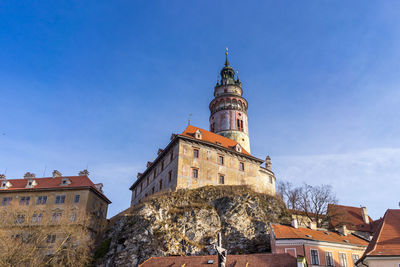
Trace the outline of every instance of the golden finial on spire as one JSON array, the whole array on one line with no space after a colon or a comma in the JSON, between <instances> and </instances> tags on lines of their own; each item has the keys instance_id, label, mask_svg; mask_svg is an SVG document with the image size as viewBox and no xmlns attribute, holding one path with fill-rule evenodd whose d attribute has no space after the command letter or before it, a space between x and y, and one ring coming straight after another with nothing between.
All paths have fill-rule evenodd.
<instances>
[{"instance_id":1,"label":"golden finial on spire","mask_svg":"<svg viewBox=\"0 0 400 267\"><path fill-rule=\"evenodd\" d=\"M228 55L228 47L225 48L226 50L225 54L226 56L225 66L229 66Z\"/></svg>"}]
</instances>

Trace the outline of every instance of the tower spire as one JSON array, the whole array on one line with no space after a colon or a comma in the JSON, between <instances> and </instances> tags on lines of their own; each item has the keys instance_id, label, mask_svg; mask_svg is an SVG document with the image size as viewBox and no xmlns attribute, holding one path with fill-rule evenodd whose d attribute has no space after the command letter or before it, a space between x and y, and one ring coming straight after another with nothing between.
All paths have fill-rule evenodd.
<instances>
[{"instance_id":1,"label":"tower spire","mask_svg":"<svg viewBox=\"0 0 400 267\"><path fill-rule=\"evenodd\" d=\"M220 72L221 78L220 82L215 85L214 92L214 97L209 106L211 112L210 119L210 131L231 139L235 141L248 152L250 153L250 142L248 132L248 123L247 110L248 104L246 100L243 96L242 84L237 75L237 79L235 81L235 71L228 61L228 48L226 48L225 57L226 55L225 65Z\"/></svg>"},{"instance_id":2,"label":"tower spire","mask_svg":"<svg viewBox=\"0 0 400 267\"><path fill-rule=\"evenodd\" d=\"M228 58L228 47L226 47L226 52L225 53L226 57L225 66L229 66L230 64Z\"/></svg>"}]
</instances>

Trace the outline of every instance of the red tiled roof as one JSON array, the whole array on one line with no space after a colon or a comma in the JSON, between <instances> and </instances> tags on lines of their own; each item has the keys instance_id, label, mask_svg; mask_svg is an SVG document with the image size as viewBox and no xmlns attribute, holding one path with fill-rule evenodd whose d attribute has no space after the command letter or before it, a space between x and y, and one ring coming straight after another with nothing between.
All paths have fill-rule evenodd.
<instances>
[{"instance_id":1,"label":"red tiled roof","mask_svg":"<svg viewBox=\"0 0 400 267\"><path fill-rule=\"evenodd\" d=\"M385 215L376 232L375 233L373 238L365 252L363 259L367 256L400 256L400 209L388 209L385 214Z\"/></svg>"},{"instance_id":2,"label":"red tiled roof","mask_svg":"<svg viewBox=\"0 0 400 267\"><path fill-rule=\"evenodd\" d=\"M2 180L11 183L10 187L6 189L0 189L0 193L5 191L28 190L52 189L74 188L85 187L89 187L93 189L111 203L105 195L97 189L94 183L86 176L65 176L61 177L54 177L56 178L50 177L41 178L19 179L12 179ZM38 184L31 188L26 188L28 180L33 180ZM70 182L69 184L62 185L62 179L67 177Z\"/></svg>"},{"instance_id":3,"label":"red tiled roof","mask_svg":"<svg viewBox=\"0 0 400 267\"><path fill-rule=\"evenodd\" d=\"M202 139L200 140L217 145L219 142L221 146L225 148L232 149L238 144L237 142L233 140L217 134L211 132L191 125L189 125L184 131L181 135L195 139L195 131L200 130L202 134ZM242 149L242 153L248 155L250 155L243 147Z\"/></svg>"},{"instance_id":4,"label":"red tiled roof","mask_svg":"<svg viewBox=\"0 0 400 267\"><path fill-rule=\"evenodd\" d=\"M321 241L337 243L344 244L349 244L367 246L368 242L360 238L350 234L346 236L343 236L337 233L332 231L322 230L313 230L308 228L298 227L300 228L295 228L291 226L285 225L273 224L272 227L276 239L301 239Z\"/></svg>"},{"instance_id":5,"label":"red tiled roof","mask_svg":"<svg viewBox=\"0 0 400 267\"><path fill-rule=\"evenodd\" d=\"M361 208L354 207L350 206L345 206L333 204L328 204L328 214L331 214L332 217L330 223L330 228L335 228L342 225L346 225L347 229L351 230L355 230L367 232L374 232L374 225L372 218L368 216L370 223L368 224L365 223L362 216Z\"/></svg>"},{"instance_id":6,"label":"red tiled roof","mask_svg":"<svg viewBox=\"0 0 400 267\"><path fill-rule=\"evenodd\" d=\"M284 267L297 267L297 259L289 254L248 254L246 255L228 255L226 265L228 267L236 266L251 267L277 267L275 266ZM183 267L181 266L190 267L207 267L218 266L217 259L217 255L213 255L207 256L181 256L159 257L153 257L149 259L140 265L140 267ZM209 259L213 261L213 263L208 263Z\"/></svg>"}]
</instances>

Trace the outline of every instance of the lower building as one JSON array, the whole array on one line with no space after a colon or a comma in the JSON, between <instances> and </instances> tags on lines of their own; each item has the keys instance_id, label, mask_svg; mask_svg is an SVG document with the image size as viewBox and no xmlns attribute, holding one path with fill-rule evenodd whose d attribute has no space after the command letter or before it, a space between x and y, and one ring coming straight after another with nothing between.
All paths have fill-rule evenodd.
<instances>
[{"instance_id":1,"label":"lower building","mask_svg":"<svg viewBox=\"0 0 400 267\"><path fill-rule=\"evenodd\" d=\"M227 255L226 266L260 267L297 267L297 259L289 254L246 254L244 255ZM140 265L138 267L203 267L201 266L207 267L218 266L217 255L206 255L204 256L180 256L158 257L152 257Z\"/></svg>"},{"instance_id":2,"label":"lower building","mask_svg":"<svg viewBox=\"0 0 400 267\"><path fill-rule=\"evenodd\" d=\"M359 235L369 240L371 240L373 234L379 224L380 220L374 221L368 214L366 207L358 207L346 206L334 204L329 204L328 207L327 212L330 219L329 224L329 228L337 230L342 227L345 226L347 230L354 234Z\"/></svg>"},{"instance_id":3,"label":"lower building","mask_svg":"<svg viewBox=\"0 0 400 267\"><path fill-rule=\"evenodd\" d=\"M293 220L292 225L271 224L271 249L272 253L287 253L295 257L305 256L308 266L336 266L347 267L354 266L354 263L361 257L368 245L368 241L352 234L346 232L340 233L323 229L299 227L297 221Z\"/></svg>"},{"instance_id":4,"label":"lower building","mask_svg":"<svg viewBox=\"0 0 400 267\"><path fill-rule=\"evenodd\" d=\"M400 267L400 209L388 209L374 234L373 238L368 247L363 255L357 263L358 267L364 266L373 267Z\"/></svg>"},{"instance_id":5,"label":"lower building","mask_svg":"<svg viewBox=\"0 0 400 267\"><path fill-rule=\"evenodd\" d=\"M70 252L76 253L78 244L91 243L105 227L107 222L106 218L108 206L111 202L104 194L102 190L102 184L94 184L88 177L89 173L85 170L80 172L78 176L65 176L55 170L52 177L38 178L32 173L26 173L23 179L5 179L4 175L0 175L0 214L2 219L0 225L0 242L6 242L15 247L15 251L9 251L12 249L0 245L1 254L6 250L10 253L19 254L19 246L27 250L23 254L37 254L38 248L42 249L47 256L54 254L70 245Z\"/></svg>"}]
</instances>

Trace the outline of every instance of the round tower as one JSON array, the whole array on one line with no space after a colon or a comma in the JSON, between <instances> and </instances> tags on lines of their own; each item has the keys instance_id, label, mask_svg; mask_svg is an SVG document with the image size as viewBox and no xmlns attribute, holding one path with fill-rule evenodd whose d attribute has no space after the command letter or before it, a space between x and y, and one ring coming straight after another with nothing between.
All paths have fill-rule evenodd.
<instances>
[{"instance_id":1,"label":"round tower","mask_svg":"<svg viewBox=\"0 0 400 267\"><path fill-rule=\"evenodd\" d=\"M242 96L243 92L241 87L242 85L238 77L235 80L235 71L230 65L228 59L228 52L226 52L226 58L225 65L220 72L221 76L221 79L217 81L214 91L214 97L209 106L211 113L209 121L210 121L210 131L231 139L239 143L246 151L250 153L250 144L248 132L248 122L247 111L248 103Z\"/></svg>"}]
</instances>

